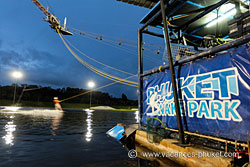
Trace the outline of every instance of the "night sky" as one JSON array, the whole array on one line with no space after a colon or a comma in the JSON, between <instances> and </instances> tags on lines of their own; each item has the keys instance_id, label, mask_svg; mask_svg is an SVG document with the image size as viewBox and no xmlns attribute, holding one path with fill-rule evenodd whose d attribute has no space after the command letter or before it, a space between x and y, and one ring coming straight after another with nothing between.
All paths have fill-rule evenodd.
<instances>
[{"instance_id":1,"label":"night sky","mask_svg":"<svg viewBox=\"0 0 250 167\"><path fill-rule=\"evenodd\" d=\"M96 88L114 82L100 76L89 70L77 61L64 46L57 33L49 27L48 23L42 20L44 14L29 0L2 0L0 3L0 64L0 77L1 75L0 85L9 85L15 82L10 75L12 71L19 70L23 72L24 76L18 83L34 84L44 86L50 86L54 88L71 87L87 89L87 82L92 79L96 84ZM39 0L46 8L47 4L63 24L65 15L67 18L67 26L87 32L93 36L102 34L104 40L102 41L82 35L74 34L74 36L65 36L72 44L87 55L101 62L113 67L135 74L137 73L137 29L142 26L138 22L150 11L148 9L112 0ZM131 99L137 99L136 88L120 84L116 84L100 90L109 93L113 96L120 97L123 92ZM145 66L149 69L161 63L161 56L152 52L157 50L157 46L149 45L148 55L145 59ZM109 69L81 56L86 62L107 73L124 78L128 77L128 75ZM122 40L121 46L106 41L106 39L113 40L118 42ZM128 44L133 46L126 47L123 42ZM137 76L130 80L137 81ZM152 59L150 55L154 56Z\"/></svg>"}]
</instances>

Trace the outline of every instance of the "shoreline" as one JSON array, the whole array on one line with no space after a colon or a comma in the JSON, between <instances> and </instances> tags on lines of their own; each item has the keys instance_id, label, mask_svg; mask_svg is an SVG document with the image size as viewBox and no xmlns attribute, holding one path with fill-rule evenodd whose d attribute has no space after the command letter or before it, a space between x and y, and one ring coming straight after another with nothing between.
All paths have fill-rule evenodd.
<instances>
[{"instance_id":1,"label":"shoreline","mask_svg":"<svg viewBox=\"0 0 250 167\"><path fill-rule=\"evenodd\" d=\"M90 108L91 110L98 111L135 111L133 112L138 111L138 109L134 109L118 108L111 108L113 109L107 108L93 108L95 109ZM0 110L5 108L6 107L17 107L31 109L29 108L40 109L49 109L53 110L55 108L53 107L48 107L28 106L8 105L1 105L0 108ZM62 107L65 111L69 110L84 111L86 109L90 109L88 108L74 108Z\"/></svg>"},{"instance_id":2,"label":"shoreline","mask_svg":"<svg viewBox=\"0 0 250 167\"><path fill-rule=\"evenodd\" d=\"M26 107L45 108L54 108L54 105L52 101L51 102L47 102L27 101L21 101L20 103L13 105L13 101L9 100L2 100L1 98L0 102L0 106L9 106ZM91 109L97 110L101 110L118 111L137 111L138 106L124 106L118 105L100 104L92 104ZM62 108L69 109L89 109L89 104L73 103L61 103Z\"/></svg>"}]
</instances>

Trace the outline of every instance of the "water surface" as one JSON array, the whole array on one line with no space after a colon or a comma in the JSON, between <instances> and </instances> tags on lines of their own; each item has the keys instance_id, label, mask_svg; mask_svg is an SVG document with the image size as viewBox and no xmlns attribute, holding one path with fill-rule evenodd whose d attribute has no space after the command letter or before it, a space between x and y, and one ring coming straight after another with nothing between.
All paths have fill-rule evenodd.
<instances>
[{"instance_id":1,"label":"water surface","mask_svg":"<svg viewBox=\"0 0 250 167\"><path fill-rule=\"evenodd\" d=\"M156 167L177 166L165 159L149 158L148 160L136 158L135 160L128 157L128 153L119 142L112 138L107 136L106 132L118 123L130 124L138 122L138 112L116 111L96 111L74 110L68 110L63 113L61 112L49 109L33 108L22 108L17 110L17 108L8 108L8 110L0 110L0 166L3 167L73 167ZM137 149L145 149L137 145Z\"/></svg>"},{"instance_id":2,"label":"water surface","mask_svg":"<svg viewBox=\"0 0 250 167\"><path fill-rule=\"evenodd\" d=\"M117 123L121 122L126 123L133 123L137 122L135 112L115 111L67 111L62 113L51 110L31 109L27 110L9 111L1 111L0 114L0 166L3 167L21 167L58 166L62 167L79 166L89 167L102 166L137 166L137 160L128 158L127 152L119 142L109 137L107 137L105 133Z\"/></svg>"}]
</instances>

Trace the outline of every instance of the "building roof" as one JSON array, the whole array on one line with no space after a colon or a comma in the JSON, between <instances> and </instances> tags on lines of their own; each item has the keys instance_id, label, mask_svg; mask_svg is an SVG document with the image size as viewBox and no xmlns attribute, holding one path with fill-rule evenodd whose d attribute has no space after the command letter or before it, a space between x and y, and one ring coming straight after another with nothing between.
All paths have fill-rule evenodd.
<instances>
[{"instance_id":1,"label":"building roof","mask_svg":"<svg viewBox=\"0 0 250 167\"><path fill-rule=\"evenodd\" d=\"M175 33L181 30L185 35L189 37L189 40L197 41L198 40L200 41L204 39L204 36L211 35L221 38L227 38L229 33L229 29L228 22L233 19L236 13L236 6L233 6L235 2L241 3L241 5L244 9L241 8L241 12L245 12L249 10L249 0L187 0L166 0L167 3L165 4L166 14L170 25L170 34L171 32ZM146 26L151 26L161 28L163 27L161 11L160 0L116 0L127 3L152 9L141 19L140 23Z\"/></svg>"},{"instance_id":2,"label":"building roof","mask_svg":"<svg viewBox=\"0 0 250 167\"><path fill-rule=\"evenodd\" d=\"M184 34L185 32L185 36L189 36L189 39L196 41L202 39L207 35L213 35L217 37L224 38L228 37L229 31L228 21L234 19L236 12L236 8L234 5L234 1L226 0L208 0L204 1L196 0L171 0L165 7L166 11L166 15L169 20L169 24L173 25L171 30L169 31L176 32L181 29ZM140 23L155 27L163 27L162 19L160 1L141 19ZM246 12L250 7L246 5L246 1L240 0L242 4L241 12Z\"/></svg>"},{"instance_id":3,"label":"building roof","mask_svg":"<svg viewBox=\"0 0 250 167\"><path fill-rule=\"evenodd\" d=\"M151 9L152 8L154 7L159 0L118 0L116 1L120 1L131 4L138 6L139 6Z\"/></svg>"}]
</instances>

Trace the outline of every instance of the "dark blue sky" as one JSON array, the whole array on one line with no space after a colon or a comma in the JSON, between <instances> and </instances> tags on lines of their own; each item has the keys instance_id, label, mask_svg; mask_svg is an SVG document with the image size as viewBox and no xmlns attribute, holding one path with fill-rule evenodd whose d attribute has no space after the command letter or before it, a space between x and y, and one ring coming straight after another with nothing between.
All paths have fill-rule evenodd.
<instances>
[{"instance_id":1,"label":"dark blue sky","mask_svg":"<svg viewBox=\"0 0 250 167\"><path fill-rule=\"evenodd\" d=\"M1 78L0 85L12 84L15 81L10 77L10 73L14 70L22 70L25 76L19 83L24 83L55 87L70 87L87 88L87 81L92 80L96 82L96 86L99 87L113 82L109 80L97 75L83 66L70 54L63 44L58 35L55 31L50 29L49 24L42 20L43 14L30 0L10 0L6 1L0 1L1 10L0 11L0 74ZM104 39L111 39L114 41L121 39L125 44L125 40L129 40L127 44L133 45L136 47L114 46L111 47L109 42L91 39L76 34L73 36L68 36L65 38L87 55L101 62L119 69L135 74L137 73L137 50L136 46L137 40L137 28L140 27L139 22L142 17L150 10L148 9L131 5L113 0L40 0L40 2L46 7L49 1L49 5L58 18L63 22L64 17L67 16L67 26L96 34L102 34ZM131 87L119 84L115 85L102 89L103 92L109 92L112 96L120 97L123 92L130 98L137 99L136 88ZM90 64L103 71L122 78L128 77L128 75L119 73L97 64L92 61L82 57L86 61ZM148 56L144 60L149 69L154 66L152 62L159 64L160 57L149 51L147 55L154 54L155 59ZM131 80L137 81L136 76Z\"/></svg>"}]
</instances>

